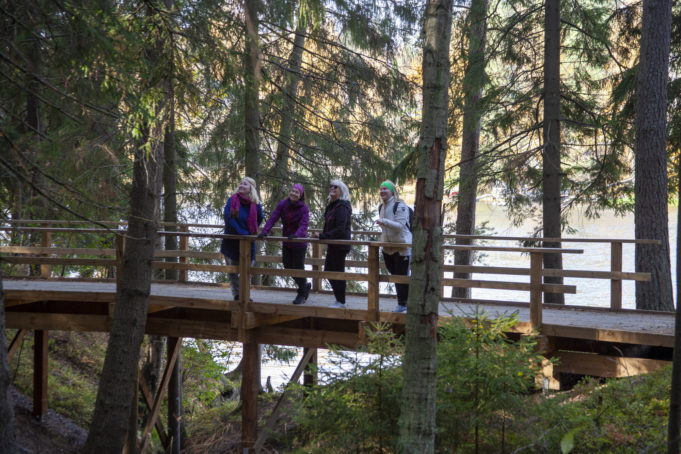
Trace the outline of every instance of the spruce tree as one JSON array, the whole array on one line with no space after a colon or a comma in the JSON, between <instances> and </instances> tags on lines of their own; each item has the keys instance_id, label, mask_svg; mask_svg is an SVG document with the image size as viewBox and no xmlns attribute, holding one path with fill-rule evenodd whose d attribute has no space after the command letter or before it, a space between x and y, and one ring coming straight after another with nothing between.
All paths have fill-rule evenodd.
<instances>
[{"instance_id":1,"label":"spruce tree","mask_svg":"<svg viewBox=\"0 0 681 454\"><path fill-rule=\"evenodd\" d=\"M452 17L452 2L447 0L429 0L426 5L423 27L424 32L422 73L423 77L423 95L421 134L418 146L418 163L411 282L409 290L404 366L403 396L399 423L400 429L398 453L433 453L435 448L435 432L437 360L436 352L438 319L442 272L442 202L444 179L444 166L447 147L448 92L449 84L449 51Z\"/></svg>"}]
</instances>

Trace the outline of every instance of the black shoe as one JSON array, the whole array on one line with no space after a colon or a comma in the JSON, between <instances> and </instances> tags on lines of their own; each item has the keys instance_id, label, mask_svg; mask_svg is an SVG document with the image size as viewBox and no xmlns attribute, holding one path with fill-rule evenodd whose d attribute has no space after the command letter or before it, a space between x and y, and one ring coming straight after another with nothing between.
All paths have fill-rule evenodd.
<instances>
[{"instance_id":1,"label":"black shoe","mask_svg":"<svg viewBox=\"0 0 681 454\"><path fill-rule=\"evenodd\" d=\"M294 300L293 300L292 304L296 305L303 304L306 300L304 296L302 294L298 294Z\"/></svg>"},{"instance_id":2,"label":"black shoe","mask_svg":"<svg viewBox=\"0 0 681 454\"><path fill-rule=\"evenodd\" d=\"M233 297L234 301L239 301L240 296L238 293L237 295L233 295L235 296ZM251 298L249 298L249 302L253 302L253 299Z\"/></svg>"},{"instance_id":3,"label":"black shoe","mask_svg":"<svg viewBox=\"0 0 681 454\"><path fill-rule=\"evenodd\" d=\"M309 294L311 290L312 284L310 283L306 283L305 287L302 293L302 295L305 301L308 299Z\"/></svg>"}]
</instances>

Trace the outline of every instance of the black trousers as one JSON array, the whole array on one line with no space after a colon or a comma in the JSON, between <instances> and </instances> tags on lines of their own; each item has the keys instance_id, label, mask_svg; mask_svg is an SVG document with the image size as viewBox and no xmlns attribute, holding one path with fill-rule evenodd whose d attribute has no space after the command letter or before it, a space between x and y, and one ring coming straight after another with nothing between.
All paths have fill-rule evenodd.
<instances>
[{"instance_id":1,"label":"black trousers","mask_svg":"<svg viewBox=\"0 0 681 454\"><path fill-rule=\"evenodd\" d=\"M327 249L327 253L325 260L324 271L336 271L345 272L345 263L346 257L349 251L345 250L340 250L329 246ZM345 303L346 284L346 280L334 280L328 279L332 289L337 302Z\"/></svg>"},{"instance_id":2,"label":"black trousers","mask_svg":"<svg viewBox=\"0 0 681 454\"><path fill-rule=\"evenodd\" d=\"M282 260L285 269L304 269L304 265L307 248L296 248L282 247ZM307 279L303 277L293 278L298 287L298 293L301 295L304 291L307 283Z\"/></svg>"},{"instance_id":3,"label":"black trousers","mask_svg":"<svg viewBox=\"0 0 681 454\"><path fill-rule=\"evenodd\" d=\"M401 256L398 252L391 254L383 253L384 262L389 272L393 275L409 275L410 256ZM409 288L409 284L404 284L396 283L395 285L397 294L398 304L402 306L406 306L408 297Z\"/></svg>"}]
</instances>

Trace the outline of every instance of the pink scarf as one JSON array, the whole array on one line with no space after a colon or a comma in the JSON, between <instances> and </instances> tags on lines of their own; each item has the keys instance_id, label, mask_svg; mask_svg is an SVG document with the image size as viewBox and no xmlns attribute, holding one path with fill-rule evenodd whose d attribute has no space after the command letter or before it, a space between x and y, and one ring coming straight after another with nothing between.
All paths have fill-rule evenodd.
<instances>
[{"instance_id":1,"label":"pink scarf","mask_svg":"<svg viewBox=\"0 0 681 454\"><path fill-rule=\"evenodd\" d=\"M257 234L257 208L256 204L251 202L250 199L238 193L234 193L231 198L230 211L230 216L234 218L238 218L239 216L240 208L242 203L245 205L250 205L250 208L248 218L248 229L251 234Z\"/></svg>"}]
</instances>

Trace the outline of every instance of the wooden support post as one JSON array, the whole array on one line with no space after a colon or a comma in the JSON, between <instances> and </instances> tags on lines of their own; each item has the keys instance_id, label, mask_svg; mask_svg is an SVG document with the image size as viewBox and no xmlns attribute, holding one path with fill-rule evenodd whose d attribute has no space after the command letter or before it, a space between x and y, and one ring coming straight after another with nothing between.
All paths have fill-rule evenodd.
<instances>
[{"instance_id":1,"label":"wooden support post","mask_svg":"<svg viewBox=\"0 0 681 454\"><path fill-rule=\"evenodd\" d=\"M303 348L304 356L308 355L308 352L312 351L309 362L305 368L303 382L305 387L311 387L317 384L317 368L318 354L316 348Z\"/></svg>"},{"instance_id":2,"label":"wooden support post","mask_svg":"<svg viewBox=\"0 0 681 454\"><path fill-rule=\"evenodd\" d=\"M622 280L613 278L611 281L611 310L622 310ZM622 242L615 241L611 243L611 272L622 272Z\"/></svg>"},{"instance_id":3,"label":"wooden support post","mask_svg":"<svg viewBox=\"0 0 681 454\"><path fill-rule=\"evenodd\" d=\"M253 342L244 342L243 346L241 395L242 399L242 428L241 445L243 454L250 454L256 451L253 448L257 439L257 409L258 387L257 379L260 375L259 347L257 343Z\"/></svg>"},{"instance_id":4,"label":"wooden support post","mask_svg":"<svg viewBox=\"0 0 681 454\"><path fill-rule=\"evenodd\" d=\"M552 362L547 359L542 359L542 368L541 383L538 383L538 386L545 390L561 390L560 381L560 372L556 371Z\"/></svg>"},{"instance_id":5,"label":"wooden support post","mask_svg":"<svg viewBox=\"0 0 681 454\"><path fill-rule=\"evenodd\" d=\"M379 261L378 246L373 245L369 245L368 254L368 320L373 321L377 321L380 319L379 296Z\"/></svg>"},{"instance_id":6,"label":"wooden support post","mask_svg":"<svg viewBox=\"0 0 681 454\"><path fill-rule=\"evenodd\" d=\"M243 314L249 311L250 287L251 250L251 239L240 239L239 242L239 292L240 300L239 300L242 313Z\"/></svg>"},{"instance_id":7,"label":"wooden support post","mask_svg":"<svg viewBox=\"0 0 681 454\"><path fill-rule=\"evenodd\" d=\"M51 232L42 231L41 234L41 247L45 248L49 248L51 243ZM41 273L41 278L48 279L51 275L52 268L51 265L40 265ZM43 254L41 255L47 257L49 254ZM40 224L46 226L46 224Z\"/></svg>"},{"instance_id":8,"label":"wooden support post","mask_svg":"<svg viewBox=\"0 0 681 454\"><path fill-rule=\"evenodd\" d=\"M180 454L181 448L181 443L183 408L182 390L181 381L181 354L178 355L176 362L171 373L168 389L168 430L169 444L167 452L171 454ZM180 353L181 353L181 342L179 338L168 338L167 345L168 357L172 356L172 352L177 344L180 343Z\"/></svg>"},{"instance_id":9,"label":"wooden support post","mask_svg":"<svg viewBox=\"0 0 681 454\"><path fill-rule=\"evenodd\" d=\"M138 390L150 414L153 408L155 398L152 394L151 390L144 376L142 369L139 369L137 380L138 384ZM164 447L167 447L168 439L161 420L157 419L154 426ZM135 445L137 447L137 441Z\"/></svg>"},{"instance_id":10,"label":"wooden support post","mask_svg":"<svg viewBox=\"0 0 681 454\"><path fill-rule=\"evenodd\" d=\"M155 426L161 409L162 397L166 391L169 382L172 369L175 367L181 344L181 338L175 338L175 342L172 346L171 353L167 358L167 362L157 394L154 399L154 402L141 440L140 451L144 453L151 439L151 431ZM166 434L158 434L162 437Z\"/></svg>"},{"instance_id":11,"label":"wooden support post","mask_svg":"<svg viewBox=\"0 0 681 454\"><path fill-rule=\"evenodd\" d=\"M188 248L188 236L182 235L179 239L179 250L187 252ZM178 280L181 282L187 282L188 278L188 271L185 269L180 269L178 275ZM179 257L179 264L187 264L187 257L183 255ZM180 231L184 233L188 233L188 225L180 225Z\"/></svg>"},{"instance_id":12,"label":"wooden support post","mask_svg":"<svg viewBox=\"0 0 681 454\"><path fill-rule=\"evenodd\" d=\"M33 391L33 415L40 420L48 408L48 331L44 330L34 330L34 368Z\"/></svg>"},{"instance_id":13,"label":"wooden support post","mask_svg":"<svg viewBox=\"0 0 681 454\"><path fill-rule=\"evenodd\" d=\"M315 240L312 244L312 257L315 259L321 259L322 255L321 253L322 249L322 244ZM312 288L315 292L319 292L321 289L321 279L318 277L313 277L312 280ZM322 271L322 265L314 264L311 268L315 271Z\"/></svg>"},{"instance_id":14,"label":"wooden support post","mask_svg":"<svg viewBox=\"0 0 681 454\"><path fill-rule=\"evenodd\" d=\"M542 254L538 252L531 252L530 277L530 324L533 330L537 330L542 322L542 261Z\"/></svg>"}]
</instances>

